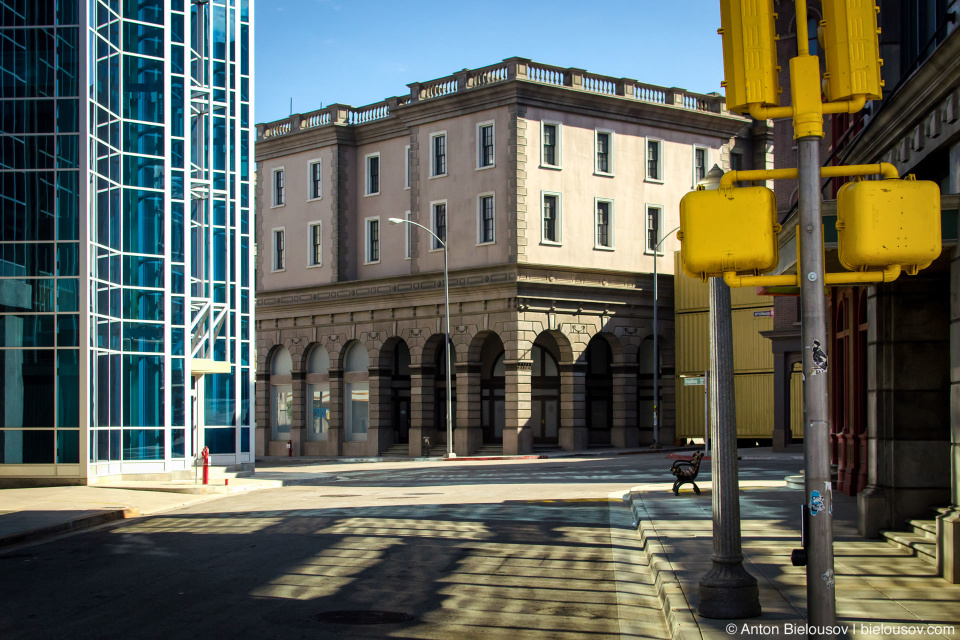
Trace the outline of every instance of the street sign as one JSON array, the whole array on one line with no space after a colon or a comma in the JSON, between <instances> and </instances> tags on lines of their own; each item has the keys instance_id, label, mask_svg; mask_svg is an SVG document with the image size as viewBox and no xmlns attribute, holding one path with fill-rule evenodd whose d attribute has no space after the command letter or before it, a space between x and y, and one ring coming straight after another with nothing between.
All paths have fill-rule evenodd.
<instances>
[{"instance_id":1,"label":"street sign","mask_svg":"<svg viewBox=\"0 0 960 640\"><path fill-rule=\"evenodd\" d=\"M683 378L684 386L701 386L705 385L705 379L704 375L699 377L689 377Z\"/></svg>"},{"instance_id":2,"label":"street sign","mask_svg":"<svg viewBox=\"0 0 960 640\"><path fill-rule=\"evenodd\" d=\"M754 317L773 317L774 313L773 309L767 309L769 310L756 311L752 312Z\"/></svg>"}]
</instances>

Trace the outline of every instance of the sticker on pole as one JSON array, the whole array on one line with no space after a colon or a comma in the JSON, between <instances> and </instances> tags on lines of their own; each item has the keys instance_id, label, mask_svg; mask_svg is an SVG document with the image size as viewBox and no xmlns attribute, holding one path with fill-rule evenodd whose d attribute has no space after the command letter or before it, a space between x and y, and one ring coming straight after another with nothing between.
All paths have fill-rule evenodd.
<instances>
[{"instance_id":1,"label":"sticker on pole","mask_svg":"<svg viewBox=\"0 0 960 640\"><path fill-rule=\"evenodd\" d=\"M812 372L811 370L812 375L818 375L827 372L828 360L827 356L821 348L821 344L819 340L813 340L812 355L813 365Z\"/></svg>"},{"instance_id":2,"label":"sticker on pole","mask_svg":"<svg viewBox=\"0 0 960 640\"><path fill-rule=\"evenodd\" d=\"M835 575L833 570L829 569L823 573L821 577L825 584L828 589L833 589L835 585Z\"/></svg>"},{"instance_id":3,"label":"sticker on pole","mask_svg":"<svg viewBox=\"0 0 960 640\"><path fill-rule=\"evenodd\" d=\"M817 515L819 511L824 510L824 500L819 491L815 490L811 492L811 495L809 509L811 516Z\"/></svg>"}]
</instances>

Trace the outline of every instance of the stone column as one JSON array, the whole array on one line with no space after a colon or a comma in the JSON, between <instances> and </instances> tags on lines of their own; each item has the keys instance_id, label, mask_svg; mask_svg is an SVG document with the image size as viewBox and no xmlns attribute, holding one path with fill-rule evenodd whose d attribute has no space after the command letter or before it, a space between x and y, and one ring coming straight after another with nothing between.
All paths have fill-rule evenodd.
<instances>
[{"instance_id":1,"label":"stone column","mask_svg":"<svg viewBox=\"0 0 960 640\"><path fill-rule=\"evenodd\" d=\"M335 370L331 369L329 373L330 393L330 414L328 435L326 443L326 456L337 457L341 455L341 445L344 440L344 411L343 407L344 397L344 388L343 373L340 369Z\"/></svg>"},{"instance_id":2,"label":"stone column","mask_svg":"<svg viewBox=\"0 0 960 640\"><path fill-rule=\"evenodd\" d=\"M533 435L531 423L532 360L505 359L506 417L503 435L503 454L508 455L530 454L533 450ZM507 351L507 358L518 355L516 351ZM529 350L524 350L524 357L529 358Z\"/></svg>"},{"instance_id":3,"label":"stone column","mask_svg":"<svg viewBox=\"0 0 960 640\"><path fill-rule=\"evenodd\" d=\"M950 315L950 429L951 435L949 460L950 464L950 486L951 490L950 507L937 518L938 548L938 564L943 578L953 583L960 583L960 252L954 250L950 271L951 302ZM951 150L951 163L955 181L954 192L960 192L960 143Z\"/></svg>"},{"instance_id":4,"label":"stone column","mask_svg":"<svg viewBox=\"0 0 960 640\"><path fill-rule=\"evenodd\" d=\"M430 436L432 443L432 454L442 455L443 448L434 439L433 417L434 405L433 373L432 369L424 376L424 367L410 364L411 390L410 406L411 416L411 424L409 432L409 455L413 457L419 457L423 455L422 436Z\"/></svg>"},{"instance_id":5,"label":"stone column","mask_svg":"<svg viewBox=\"0 0 960 640\"><path fill-rule=\"evenodd\" d=\"M479 363L470 363L466 365L457 365L456 388L456 395L457 401L455 422L454 445L454 452L459 456L468 456L477 452L482 444L481 405L481 367Z\"/></svg>"},{"instance_id":6,"label":"stone column","mask_svg":"<svg viewBox=\"0 0 960 640\"><path fill-rule=\"evenodd\" d=\"M293 406L292 410L290 436L292 451L291 455L298 457L302 455L304 451L303 444L306 440L305 418L307 411L307 405L305 375L304 371L293 371L292 376Z\"/></svg>"},{"instance_id":7,"label":"stone column","mask_svg":"<svg viewBox=\"0 0 960 640\"><path fill-rule=\"evenodd\" d=\"M270 440L271 426L270 373L258 372L256 376L256 410L255 456L268 456L268 444Z\"/></svg>"},{"instance_id":8,"label":"stone column","mask_svg":"<svg viewBox=\"0 0 960 640\"><path fill-rule=\"evenodd\" d=\"M922 272L917 276L876 286L868 298L868 353L867 357L868 421L868 485L858 496L858 530L864 537L877 537L882 529L905 527L909 518L929 518L931 509L946 506L951 499L951 390L951 325L952 309L949 278L942 274Z\"/></svg>"},{"instance_id":9,"label":"stone column","mask_svg":"<svg viewBox=\"0 0 960 640\"><path fill-rule=\"evenodd\" d=\"M790 424L790 373L787 369L786 358L785 354L774 352L774 424L772 436L772 443L773 451L785 451L792 439Z\"/></svg>"},{"instance_id":10,"label":"stone column","mask_svg":"<svg viewBox=\"0 0 960 640\"><path fill-rule=\"evenodd\" d=\"M561 425L559 437L561 448L570 451L586 450L588 446L588 433L586 425L586 366L582 364L564 364L560 366L561 376Z\"/></svg>"},{"instance_id":11,"label":"stone column","mask_svg":"<svg viewBox=\"0 0 960 640\"><path fill-rule=\"evenodd\" d=\"M367 437L367 456L379 456L392 445L393 439L390 400L390 380L389 373L382 375L380 371L371 369L369 375L370 396L369 401L369 423Z\"/></svg>"},{"instance_id":12,"label":"stone column","mask_svg":"<svg viewBox=\"0 0 960 640\"><path fill-rule=\"evenodd\" d=\"M638 364L627 364L613 365L613 421L611 439L613 446L619 448L635 448L639 446L639 431L636 412L637 384L637 376Z\"/></svg>"}]
</instances>

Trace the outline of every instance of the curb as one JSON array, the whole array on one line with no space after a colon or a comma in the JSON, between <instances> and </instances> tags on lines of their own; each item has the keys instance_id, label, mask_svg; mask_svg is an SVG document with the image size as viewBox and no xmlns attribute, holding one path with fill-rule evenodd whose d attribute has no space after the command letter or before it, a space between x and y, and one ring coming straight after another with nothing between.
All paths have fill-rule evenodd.
<instances>
[{"instance_id":1,"label":"curb","mask_svg":"<svg viewBox=\"0 0 960 640\"><path fill-rule=\"evenodd\" d=\"M697 619L681 586L668 555L664 550L654 526L643 518L637 504L638 492L631 490L628 498L632 514L640 536L641 550L645 555L650 569L653 573L657 594L661 603L662 611L672 638L676 640L702 640L703 636Z\"/></svg>"},{"instance_id":2,"label":"curb","mask_svg":"<svg viewBox=\"0 0 960 640\"><path fill-rule=\"evenodd\" d=\"M37 541L61 534L82 530L111 522L140 516L139 509L133 507L100 512L40 528L0 537L0 549L21 544Z\"/></svg>"},{"instance_id":3,"label":"curb","mask_svg":"<svg viewBox=\"0 0 960 640\"><path fill-rule=\"evenodd\" d=\"M485 456L481 457L475 456L468 456L452 458L444 458L443 460L447 462L466 461L478 461L501 460L517 460L540 459L547 459L550 457L546 455L518 455L514 456L506 455L500 456Z\"/></svg>"}]
</instances>

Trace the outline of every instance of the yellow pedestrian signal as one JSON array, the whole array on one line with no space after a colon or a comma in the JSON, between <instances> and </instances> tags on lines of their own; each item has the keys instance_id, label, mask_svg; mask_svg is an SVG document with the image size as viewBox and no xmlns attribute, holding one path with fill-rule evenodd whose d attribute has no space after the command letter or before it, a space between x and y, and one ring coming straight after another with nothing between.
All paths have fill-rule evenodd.
<instances>
[{"instance_id":1,"label":"yellow pedestrian signal","mask_svg":"<svg viewBox=\"0 0 960 640\"><path fill-rule=\"evenodd\" d=\"M883 85L880 68L882 64L879 52L876 0L822 0L823 18L820 24L823 42L826 70L824 75L827 101L840 101L863 95L868 100L880 99Z\"/></svg>"},{"instance_id":2,"label":"yellow pedestrian signal","mask_svg":"<svg viewBox=\"0 0 960 640\"><path fill-rule=\"evenodd\" d=\"M721 30L724 62L726 101L728 110L736 112L747 112L751 103L765 106L779 106L779 89L776 47L774 0L721 0Z\"/></svg>"},{"instance_id":3,"label":"yellow pedestrian signal","mask_svg":"<svg viewBox=\"0 0 960 640\"><path fill-rule=\"evenodd\" d=\"M685 194L680 203L680 231L676 234L681 243L681 266L687 275L703 279L733 272L752 275L769 272L779 263L778 236L780 228L776 218L776 201L773 191L765 187L747 187L696 191Z\"/></svg>"},{"instance_id":4,"label":"yellow pedestrian signal","mask_svg":"<svg viewBox=\"0 0 960 640\"><path fill-rule=\"evenodd\" d=\"M940 189L934 181L908 180L875 180L846 183L837 194L837 234L840 263L846 269L857 271L899 265L910 275L928 267L940 254Z\"/></svg>"}]
</instances>

